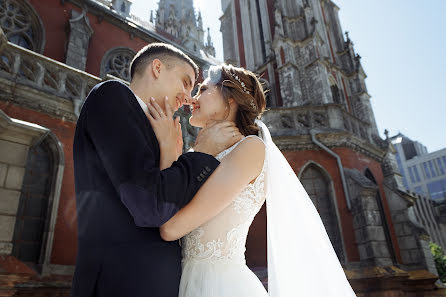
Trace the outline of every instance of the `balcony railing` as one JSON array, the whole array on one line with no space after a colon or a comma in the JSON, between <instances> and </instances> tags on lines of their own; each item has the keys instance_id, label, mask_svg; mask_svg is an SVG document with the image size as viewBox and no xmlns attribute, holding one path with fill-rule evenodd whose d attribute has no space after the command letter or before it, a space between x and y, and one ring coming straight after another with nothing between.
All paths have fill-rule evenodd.
<instances>
[{"instance_id":1,"label":"balcony railing","mask_svg":"<svg viewBox=\"0 0 446 297\"><path fill-rule=\"evenodd\" d=\"M6 37L0 28L0 77L8 81L50 94L69 101L74 104L74 114L78 112L80 106L91 88L102 80L100 78L61 63L7 41Z\"/></svg>"},{"instance_id":2,"label":"balcony railing","mask_svg":"<svg viewBox=\"0 0 446 297\"><path fill-rule=\"evenodd\" d=\"M347 131L368 142L372 142L370 124L359 119L344 110L341 105L335 104L326 104L326 105L294 107L288 108L272 108L265 113L262 118L265 123L267 123L270 130L273 136L289 136L303 134L307 134L311 129L326 130L334 130Z\"/></svg>"}]
</instances>

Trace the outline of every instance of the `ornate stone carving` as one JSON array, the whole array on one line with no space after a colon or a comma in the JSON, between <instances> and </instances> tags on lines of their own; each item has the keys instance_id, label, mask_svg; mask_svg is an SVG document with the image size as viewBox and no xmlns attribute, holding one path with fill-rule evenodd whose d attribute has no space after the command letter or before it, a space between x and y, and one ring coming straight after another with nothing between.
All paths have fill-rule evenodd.
<instances>
[{"instance_id":1,"label":"ornate stone carving","mask_svg":"<svg viewBox=\"0 0 446 297\"><path fill-rule=\"evenodd\" d=\"M280 126L285 129L293 129L294 127L292 117L290 115L284 114L280 119Z\"/></svg>"},{"instance_id":2,"label":"ornate stone carving","mask_svg":"<svg viewBox=\"0 0 446 297\"><path fill-rule=\"evenodd\" d=\"M368 140L368 137L365 127L361 126L359 128L359 133L360 137L366 140Z\"/></svg>"},{"instance_id":3,"label":"ornate stone carving","mask_svg":"<svg viewBox=\"0 0 446 297\"><path fill-rule=\"evenodd\" d=\"M328 126L328 122L327 118L326 113L316 112L313 114L314 126L314 127L319 128L323 128Z\"/></svg>"},{"instance_id":4,"label":"ornate stone carving","mask_svg":"<svg viewBox=\"0 0 446 297\"><path fill-rule=\"evenodd\" d=\"M39 17L33 8L27 1L9 0L0 0L0 24L8 40L18 45L36 52L41 53L43 52L45 40L45 31L42 23Z\"/></svg>"},{"instance_id":5,"label":"ornate stone carving","mask_svg":"<svg viewBox=\"0 0 446 297\"><path fill-rule=\"evenodd\" d=\"M165 25L165 30L170 34L176 37L178 37L178 31L177 20L175 16L175 9L173 5L172 4L169 8L169 13L166 24Z\"/></svg>"},{"instance_id":6,"label":"ornate stone carving","mask_svg":"<svg viewBox=\"0 0 446 297\"><path fill-rule=\"evenodd\" d=\"M311 128L311 124L309 114L305 113L301 113L303 114L297 114L297 121L300 128Z\"/></svg>"},{"instance_id":7,"label":"ornate stone carving","mask_svg":"<svg viewBox=\"0 0 446 297\"><path fill-rule=\"evenodd\" d=\"M71 18L69 21L69 26L70 30L68 43L66 57L66 64L73 67L83 71L85 70L87 58L88 49L90 38L93 33L93 29L91 28L85 9L81 14L73 10L71 12Z\"/></svg>"},{"instance_id":8,"label":"ornate stone carving","mask_svg":"<svg viewBox=\"0 0 446 297\"><path fill-rule=\"evenodd\" d=\"M282 37L284 34L283 24L282 19L282 14L280 10L276 7L274 14L275 21L274 23L275 29L275 31L277 35Z\"/></svg>"},{"instance_id":9,"label":"ornate stone carving","mask_svg":"<svg viewBox=\"0 0 446 297\"><path fill-rule=\"evenodd\" d=\"M123 47L118 47L110 50L105 54L101 64L101 77L105 77L108 73L109 74L127 81L130 81L130 64L135 54L135 53L132 49Z\"/></svg>"}]
</instances>

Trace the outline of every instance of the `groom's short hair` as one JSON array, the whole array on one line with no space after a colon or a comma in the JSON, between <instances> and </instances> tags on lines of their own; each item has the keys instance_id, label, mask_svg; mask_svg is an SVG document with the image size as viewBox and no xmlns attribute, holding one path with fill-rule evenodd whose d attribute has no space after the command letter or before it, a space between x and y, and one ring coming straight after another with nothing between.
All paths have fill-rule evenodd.
<instances>
[{"instance_id":1,"label":"groom's short hair","mask_svg":"<svg viewBox=\"0 0 446 297\"><path fill-rule=\"evenodd\" d=\"M132 61L130 65L130 75L132 80L137 73L142 73L145 69L154 59L158 59L165 63L169 66L169 60L176 59L188 63L194 70L196 78L197 80L199 73L199 69L195 62L183 52L179 49L169 44L163 43L151 43L141 49L135 56Z\"/></svg>"}]
</instances>

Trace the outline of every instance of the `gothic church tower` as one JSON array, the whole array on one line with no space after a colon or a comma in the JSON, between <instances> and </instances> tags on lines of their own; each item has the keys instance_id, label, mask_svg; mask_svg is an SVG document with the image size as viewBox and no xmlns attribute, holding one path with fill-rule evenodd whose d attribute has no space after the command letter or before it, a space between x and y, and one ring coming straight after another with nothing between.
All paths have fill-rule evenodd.
<instances>
[{"instance_id":1,"label":"gothic church tower","mask_svg":"<svg viewBox=\"0 0 446 297\"><path fill-rule=\"evenodd\" d=\"M404 191L390 141L380 138L365 81L366 75L361 64L361 58L355 51L347 32L343 34L338 15L339 7L332 0L221 0L223 15L220 19L225 61L246 68L259 74L269 92L267 96L268 111L261 118L269 128L276 143L298 176L318 211L339 259L346 269L359 269L363 267L399 267L408 271L423 270L436 273L426 239L411 214L414 197ZM257 216L250 230L246 251L247 262L250 267L265 267L266 238L265 225L266 215L264 208Z\"/></svg>"},{"instance_id":2,"label":"gothic church tower","mask_svg":"<svg viewBox=\"0 0 446 297\"><path fill-rule=\"evenodd\" d=\"M176 39L177 39L178 43L197 54L202 50L208 55L215 56L215 50L213 46L209 32L207 37L208 41L205 45L204 38L204 32L201 13L200 11L196 17L193 4L193 0L160 0L158 9L156 13L156 27L166 32Z\"/></svg>"},{"instance_id":3,"label":"gothic church tower","mask_svg":"<svg viewBox=\"0 0 446 297\"><path fill-rule=\"evenodd\" d=\"M310 105L339 104L347 112L368 125L359 125L360 134L366 138L378 135L375 119L364 80L366 76L360 62L360 56L354 52L353 45L346 32L346 41L342 33L338 15L339 8L331 1L308 0L282 0L275 3L274 16L275 22L274 27L275 31L273 43L273 47L277 64L277 70L281 87L280 94L284 106L288 107Z\"/></svg>"}]
</instances>

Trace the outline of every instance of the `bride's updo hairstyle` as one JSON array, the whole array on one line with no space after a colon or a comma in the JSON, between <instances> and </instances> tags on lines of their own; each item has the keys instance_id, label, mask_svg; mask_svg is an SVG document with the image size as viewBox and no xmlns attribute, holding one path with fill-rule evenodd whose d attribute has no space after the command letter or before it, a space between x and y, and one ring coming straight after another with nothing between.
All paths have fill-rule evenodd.
<instances>
[{"instance_id":1,"label":"bride's updo hairstyle","mask_svg":"<svg viewBox=\"0 0 446 297\"><path fill-rule=\"evenodd\" d=\"M251 71L228 64L220 64L222 65L209 67L209 76L210 82L221 87L221 91L224 99L228 102L229 98L233 98L238 106L236 117L236 124L239 129L241 134L245 136L258 134L259 129L255 123L255 119L260 117L264 111L266 106L266 100L264 91L261 83L256 75Z\"/></svg>"}]
</instances>

